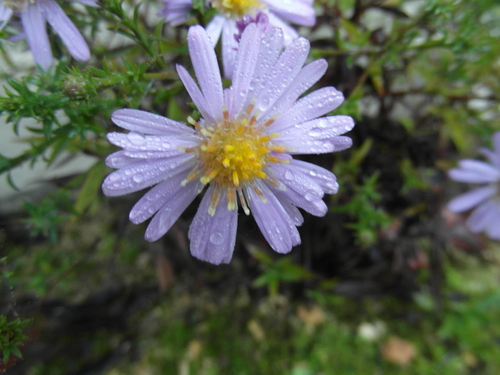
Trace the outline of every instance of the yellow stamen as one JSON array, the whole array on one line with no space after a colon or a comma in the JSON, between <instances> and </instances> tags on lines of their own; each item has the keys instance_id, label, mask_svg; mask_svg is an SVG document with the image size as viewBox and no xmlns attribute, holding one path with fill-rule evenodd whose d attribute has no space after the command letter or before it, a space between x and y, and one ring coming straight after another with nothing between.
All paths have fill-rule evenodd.
<instances>
[{"instance_id":1,"label":"yellow stamen","mask_svg":"<svg viewBox=\"0 0 500 375\"><path fill-rule=\"evenodd\" d=\"M247 14L255 14L260 6L260 2L257 0L211 0L212 5L216 10L225 15L232 18L240 18Z\"/></svg>"}]
</instances>

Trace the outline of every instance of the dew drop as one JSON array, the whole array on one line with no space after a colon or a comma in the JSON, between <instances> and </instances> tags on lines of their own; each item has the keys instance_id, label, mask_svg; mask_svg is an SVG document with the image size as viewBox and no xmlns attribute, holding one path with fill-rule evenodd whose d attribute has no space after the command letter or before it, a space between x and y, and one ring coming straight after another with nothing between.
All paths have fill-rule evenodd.
<instances>
[{"instance_id":1,"label":"dew drop","mask_svg":"<svg viewBox=\"0 0 500 375\"><path fill-rule=\"evenodd\" d=\"M150 214L154 214L156 210L155 210L154 206L149 206L147 209L148 213Z\"/></svg>"},{"instance_id":2,"label":"dew drop","mask_svg":"<svg viewBox=\"0 0 500 375\"><path fill-rule=\"evenodd\" d=\"M284 178L285 176L285 179L289 180L293 180L294 179L294 175L293 172L289 171L291 170L286 170L285 174Z\"/></svg>"},{"instance_id":3,"label":"dew drop","mask_svg":"<svg viewBox=\"0 0 500 375\"><path fill-rule=\"evenodd\" d=\"M133 176L133 180L137 183L139 183L143 181L144 179L143 175L140 173L138 173Z\"/></svg>"},{"instance_id":4,"label":"dew drop","mask_svg":"<svg viewBox=\"0 0 500 375\"><path fill-rule=\"evenodd\" d=\"M128 134L127 137L130 142L135 145L141 145L145 143L146 141L146 137L138 133L132 132Z\"/></svg>"},{"instance_id":5,"label":"dew drop","mask_svg":"<svg viewBox=\"0 0 500 375\"><path fill-rule=\"evenodd\" d=\"M222 243L224 238L221 232L215 232L210 235L210 242L215 245L218 245Z\"/></svg>"},{"instance_id":6,"label":"dew drop","mask_svg":"<svg viewBox=\"0 0 500 375\"><path fill-rule=\"evenodd\" d=\"M318 127L314 127L316 128L312 128L308 133L311 137L317 137L323 134L323 130Z\"/></svg>"},{"instance_id":7,"label":"dew drop","mask_svg":"<svg viewBox=\"0 0 500 375\"><path fill-rule=\"evenodd\" d=\"M305 199L310 202L311 202L317 199L316 195L312 192L307 192L305 195Z\"/></svg>"},{"instance_id":8,"label":"dew drop","mask_svg":"<svg viewBox=\"0 0 500 375\"><path fill-rule=\"evenodd\" d=\"M162 144L162 148L166 150L170 150L171 148L171 144L168 142L163 142Z\"/></svg>"}]
</instances>

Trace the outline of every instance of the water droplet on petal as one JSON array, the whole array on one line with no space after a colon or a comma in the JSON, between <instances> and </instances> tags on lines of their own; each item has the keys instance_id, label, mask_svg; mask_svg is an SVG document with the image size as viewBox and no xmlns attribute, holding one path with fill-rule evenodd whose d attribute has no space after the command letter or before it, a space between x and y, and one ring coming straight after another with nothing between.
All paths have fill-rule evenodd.
<instances>
[{"instance_id":1,"label":"water droplet on petal","mask_svg":"<svg viewBox=\"0 0 500 375\"><path fill-rule=\"evenodd\" d=\"M317 200L317 195L312 192L307 192L305 195L305 199L310 202L313 202L311 201Z\"/></svg>"},{"instance_id":2,"label":"water droplet on petal","mask_svg":"<svg viewBox=\"0 0 500 375\"><path fill-rule=\"evenodd\" d=\"M128 134L127 137L130 142L135 145L141 145L145 143L146 141L146 137L138 133L132 132Z\"/></svg>"},{"instance_id":3,"label":"water droplet on petal","mask_svg":"<svg viewBox=\"0 0 500 375\"><path fill-rule=\"evenodd\" d=\"M222 233L218 232L215 232L210 235L210 242L215 245L218 245L222 243L224 238Z\"/></svg>"},{"instance_id":4,"label":"water droplet on petal","mask_svg":"<svg viewBox=\"0 0 500 375\"><path fill-rule=\"evenodd\" d=\"M139 173L138 173L133 176L133 180L137 183L139 183L143 181L144 179L143 175Z\"/></svg>"},{"instance_id":5,"label":"water droplet on petal","mask_svg":"<svg viewBox=\"0 0 500 375\"><path fill-rule=\"evenodd\" d=\"M293 180L294 179L294 175L293 172L292 172L289 170L288 169L285 173L285 179L289 180Z\"/></svg>"},{"instance_id":6,"label":"water droplet on petal","mask_svg":"<svg viewBox=\"0 0 500 375\"><path fill-rule=\"evenodd\" d=\"M170 150L171 148L171 144L167 142L163 142L162 144L162 148L166 150Z\"/></svg>"},{"instance_id":7,"label":"water droplet on petal","mask_svg":"<svg viewBox=\"0 0 500 375\"><path fill-rule=\"evenodd\" d=\"M316 128L312 128L308 133L311 137L316 137L320 136L323 132L319 127L314 127Z\"/></svg>"},{"instance_id":8,"label":"water droplet on petal","mask_svg":"<svg viewBox=\"0 0 500 375\"><path fill-rule=\"evenodd\" d=\"M154 206L149 206L147 209L148 213L150 214L154 214L155 212L156 211Z\"/></svg>"}]
</instances>

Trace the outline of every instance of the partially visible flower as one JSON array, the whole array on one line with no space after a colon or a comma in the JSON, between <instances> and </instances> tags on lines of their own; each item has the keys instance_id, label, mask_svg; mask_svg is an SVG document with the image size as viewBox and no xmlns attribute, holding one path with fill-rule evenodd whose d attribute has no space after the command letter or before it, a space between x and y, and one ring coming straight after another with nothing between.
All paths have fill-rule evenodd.
<instances>
[{"instance_id":1,"label":"partially visible flower","mask_svg":"<svg viewBox=\"0 0 500 375\"><path fill-rule=\"evenodd\" d=\"M106 158L107 165L118 170L110 174L103 183L103 192L109 196L119 196L156 185L137 202L130 213L130 220L137 224L153 217L146 231L145 240L155 241L165 234L186 208L206 186L206 191L188 232L191 252L195 257L216 264L230 262L235 244L239 204L248 216L251 211L264 236L274 250L285 254L301 241L296 227L304 222L297 206L316 216L324 216L329 210L322 199L324 193L335 194L339 188L334 174L318 166L292 158L296 154L317 154L343 150L351 146L351 138L340 136L354 127L353 118L346 116L319 117L338 107L343 102L343 95L333 87L325 87L300 98L327 70L327 61L320 59L303 66L311 47L306 39L300 37L282 52L283 36L281 29L275 28L265 34L256 24L250 24L243 33L237 55L232 85L224 90L215 52L208 35L201 26L190 27L188 34L188 46L198 85L182 66L177 66L178 74L202 117L199 121L187 118L192 127L154 114L132 109L116 110L112 116L113 122L131 133L108 133L110 142L124 149Z\"/></svg>"},{"instance_id":2,"label":"partially visible flower","mask_svg":"<svg viewBox=\"0 0 500 375\"><path fill-rule=\"evenodd\" d=\"M483 231L492 239L500 239L500 132L496 132L493 137L494 150L482 149L480 150L488 159L490 163L468 159L460 161L457 168L449 170L449 177L456 181L478 184L484 184L484 186L476 188L452 200L448 205L448 209L453 212L462 212L474 208L472 213L466 222L467 227L475 233Z\"/></svg>"},{"instance_id":3,"label":"partially visible flower","mask_svg":"<svg viewBox=\"0 0 500 375\"><path fill-rule=\"evenodd\" d=\"M246 16L256 16L259 11L265 13L269 19L270 25L283 29L285 46L289 44L298 37L297 31L282 20L301 25L312 26L316 23L316 18L312 0L207 0L207 3L217 10L218 14L209 22L206 30L214 46L222 35L222 57L225 78L231 78L238 45L234 37L238 32L236 22ZM174 26L187 20L188 14L192 7L192 0L163 0L166 4L158 15L163 17Z\"/></svg>"},{"instance_id":4,"label":"partially visible flower","mask_svg":"<svg viewBox=\"0 0 500 375\"><path fill-rule=\"evenodd\" d=\"M264 13L258 12L256 16L254 17L250 15L246 15L241 19L236 22L236 25L238 32L235 36L235 40L239 43L242 35L246 27L253 23L257 24L261 29L264 34L272 29L271 23L270 25L268 16Z\"/></svg>"},{"instance_id":5,"label":"partially visible flower","mask_svg":"<svg viewBox=\"0 0 500 375\"><path fill-rule=\"evenodd\" d=\"M90 57L90 52L86 42L83 37L55 0L0 0L0 29L4 27L14 15L20 18L24 32L16 38L25 37L33 54L35 62L46 70L53 62L53 58L46 28L46 22L48 22L60 37L70 53L74 58L80 61L87 61ZM97 6L97 0L77 0L89 6Z\"/></svg>"}]
</instances>

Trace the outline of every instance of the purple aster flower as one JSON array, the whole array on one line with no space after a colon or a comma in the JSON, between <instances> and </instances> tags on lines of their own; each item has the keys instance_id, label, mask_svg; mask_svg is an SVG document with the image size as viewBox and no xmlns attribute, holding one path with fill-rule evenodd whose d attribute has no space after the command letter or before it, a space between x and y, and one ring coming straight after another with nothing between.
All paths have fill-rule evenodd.
<instances>
[{"instance_id":1,"label":"purple aster flower","mask_svg":"<svg viewBox=\"0 0 500 375\"><path fill-rule=\"evenodd\" d=\"M52 53L46 28L46 22L48 22L60 37L72 56L79 61L87 61L90 57L90 52L86 42L83 37L55 0L0 0L0 29L4 27L14 14L20 18L24 32L16 38L25 37L33 54L35 62L45 69L49 67L53 61ZM89 6L97 6L96 0L77 0Z\"/></svg>"},{"instance_id":2,"label":"purple aster flower","mask_svg":"<svg viewBox=\"0 0 500 375\"><path fill-rule=\"evenodd\" d=\"M283 32L277 28L265 33L255 24L250 24L243 33L235 63L234 78L230 87L223 89L221 76L213 46L206 31L200 26L190 27L188 34L188 46L198 85L182 66L177 66L178 73L202 117L197 121L187 118L192 127L155 114L133 109L116 110L111 117L114 123L130 132L126 134L114 132L107 135L110 142L124 149L106 158L107 165L118 170L110 174L103 183L103 191L108 196L118 196L156 185L137 202L130 212L130 220L137 224L153 217L146 230L145 240L155 241L165 234L197 195L207 188L188 232L191 252L196 258L216 264L229 263L234 249L239 205L247 215L251 212L269 245L278 253L286 253L301 242L296 226L303 224L303 218L297 207L317 216L324 216L328 209L322 198L325 193L336 194L338 187L334 174L318 166L292 158L296 154L316 154L342 150L351 146L351 139L341 135L354 127L353 118L346 116L319 117L338 107L343 102L343 95L333 87L322 88L299 99L327 70L327 61L320 59L303 66L310 48L307 39L298 38L282 52Z\"/></svg>"},{"instance_id":3,"label":"purple aster flower","mask_svg":"<svg viewBox=\"0 0 500 375\"><path fill-rule=\"evenodd\" d=\"M480 151L486 156L490 163L474 160L467 159L459 162L458 167L450 170L449 175L453 180L457 181L484 185L457 197L448 204L448 209L453 212L462 212L474 208L472 213L466 222L467 227L472 231L477 233L483 231L492 239L500 239L500 131L493 135L494 150L484 149Z\"/></svg>"},{"instance_id":4,"label":"purple aster flower","mask_svg":"<svg viewBox=\"0 0 500 375\"><path fill-rule=\"evenodd\" d=\"M312 5L314 0L207 0L208 3L219 12L209 23L206 30L214 46L222 35L222 52L224 73L226 78L231 78L238 44L234 37L239 32L235 23L246 15L256 16L259 11L267 14L270 24L283 30L285 46L289 44L298 37L297 31L282 20L305 26L313 26L316 21L315 12ZM167 3L158 15L165 17L166 21L175 26L187 20L189 12L192 8L192 0L162 0Z\"/></svg>"}]
</instances>

